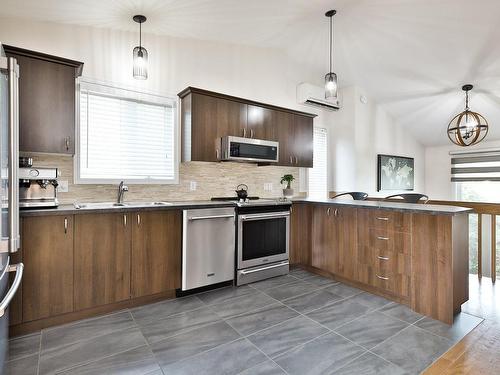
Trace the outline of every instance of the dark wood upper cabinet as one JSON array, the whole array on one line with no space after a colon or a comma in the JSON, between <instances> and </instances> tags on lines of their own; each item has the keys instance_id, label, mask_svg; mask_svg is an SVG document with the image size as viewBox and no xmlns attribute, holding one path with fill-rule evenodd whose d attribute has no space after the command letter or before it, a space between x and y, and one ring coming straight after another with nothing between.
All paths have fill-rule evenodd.
<instances>
[{"instance_id":1,"label":"dark wood upper cabinet","mask_svg":"<svg viewBox=\"0 0 500 375\"><path fill-rule=\"evenodd\" d=\"M16 58L19 66L19 151L67 154L74 154L75 146L75 78L82 74L83 63L10 46L3 45L7 56Z\"/></svg>"},{"instance_id":2,"label":"dark wood upper cabinet","mask_svg":"<svg viewBox=\"0 0 500 375\"><path fill-rule=\"evenodd\" d=\"M278 165L284 166L307 167L313 167L313 120L315 115L209 91L195 88L189 87L178 94L181 99L181 116L183 161L219 161L221 157L220 141L223 136L234 136L267 140L278 141L280 149Z\"/></svg>"}]
</instances>

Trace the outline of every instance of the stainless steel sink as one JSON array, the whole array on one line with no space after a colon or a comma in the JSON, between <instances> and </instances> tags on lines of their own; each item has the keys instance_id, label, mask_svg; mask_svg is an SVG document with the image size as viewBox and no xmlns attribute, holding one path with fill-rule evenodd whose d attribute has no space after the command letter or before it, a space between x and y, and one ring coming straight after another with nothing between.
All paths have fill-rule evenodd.
<instances>
[{"instance_id":1,"label":"stainless steel sink","mask_svg":"<svg viewBox=\"0 0 500 375\"><path fill-rule=\"evenodd\" d=\"M162 206L173 205L169 202L165 202L159 201L157 202L129 202L125 203L109 202L85 203L74 203L74 207L77 209L108 209L115 208L138 207Z\"/></svg>"}]
</instances>

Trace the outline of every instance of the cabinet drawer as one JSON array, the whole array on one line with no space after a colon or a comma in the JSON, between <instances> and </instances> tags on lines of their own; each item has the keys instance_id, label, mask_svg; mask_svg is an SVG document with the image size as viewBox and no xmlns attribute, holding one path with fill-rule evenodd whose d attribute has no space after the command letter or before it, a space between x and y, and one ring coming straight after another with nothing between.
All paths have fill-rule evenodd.
<instances>
[{"instance_id":1,"label":"cabinet drawer","mask_svg":"<svg viewBox=\"0 0 500 375\"><path fill-rule=\"evenodd\" d=\"M388 233L394 231L409 233L411 225L411 214L406 214L401 212L384 210L370 209L361 210L360 214L364 222L368 227L385 231Z\"/></svg>"},{"instance_id":2,"label":"cabinet drawer","mask_svg":"<svg viewBox=\"0 0 500 375\"><path fill-rule=\"evenodd\" d=\"M373 283L372 285L382 290L396 295L402 297L409 297L410 293L410 275L405 274L393 273L389 271L374 270L373 275Z\"/></svg>"}]
</instances>

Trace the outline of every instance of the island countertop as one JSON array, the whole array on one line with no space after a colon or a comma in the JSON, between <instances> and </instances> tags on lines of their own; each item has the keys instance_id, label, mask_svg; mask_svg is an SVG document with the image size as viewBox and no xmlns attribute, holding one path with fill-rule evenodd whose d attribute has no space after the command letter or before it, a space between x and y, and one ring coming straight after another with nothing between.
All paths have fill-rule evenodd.
<instances>
[{"instance_id":1,"label":"island countertop","mask_svg":"<svg viewBox=\"0 0 500 375\"><path fill-rule=\"evenodd\" d=\"M329 199L301 198L291 199L295 203L306 203L332 205L337 205L341 206L362 208L392 210L416 213L422 213L436 215L454 215L466 213L473 213L474 209L464 207L444 205L422 204L417 204L400 202L384 201L371 201L367 200L363 201L340 199Z\"/></svg>"}]
</instances>

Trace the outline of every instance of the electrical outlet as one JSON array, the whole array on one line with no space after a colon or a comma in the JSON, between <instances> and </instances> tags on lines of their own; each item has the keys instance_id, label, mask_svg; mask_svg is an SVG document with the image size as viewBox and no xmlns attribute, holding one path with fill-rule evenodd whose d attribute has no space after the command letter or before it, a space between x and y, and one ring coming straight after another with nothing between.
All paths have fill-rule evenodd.
<instances>
[{"instance_id":1,"label":"electrical outlet","mask_svg":"<svg viewBox=\"0 0 500 375\"><path fill-rule=\"evenodd\" d=\"M190 181L190 183L189 187L190 191L196 191L197 189L197 182L195 181Z\"/></svg>"},{"instance_id":2,"label":"electrical outlet","mask_svg":"<svg viewBox=\"0 0 500 375\"><path fill-rule=\"evenodd\" d=\"M67 180L60 180L62 181L58 181L57 192L60 192L64 193L69 191L69 185Z\"/></svg>"}]
</instances>

